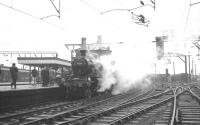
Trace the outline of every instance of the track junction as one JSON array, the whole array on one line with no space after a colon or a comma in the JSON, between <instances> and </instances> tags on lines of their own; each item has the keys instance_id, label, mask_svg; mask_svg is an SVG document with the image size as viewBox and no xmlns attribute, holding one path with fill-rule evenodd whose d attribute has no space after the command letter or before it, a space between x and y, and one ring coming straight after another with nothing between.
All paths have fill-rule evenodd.
<instances>
[{"instance_id":1,"label":"track junction","mask_svg":"<svg viewBox=\"0 0 200 125\"><path fill-rule=\"evenodd\" d=\"M84 124L93 125L113 125L117 124L132 125L172 125L176 124L185 125L200 125L200 88L195 84L182 84L181 84L161 90L154 89L154 88L147 90L135 92L130 92L125 94L121 94L113 96L99 96L86 100L81 100L70 102L56 102L56 103L30 107L24 108L23 110L19 110L11 112L5 112L0 115L0 124L11 125L63 125L67 124L74 125Z\"/></svg>"}]
</instances>

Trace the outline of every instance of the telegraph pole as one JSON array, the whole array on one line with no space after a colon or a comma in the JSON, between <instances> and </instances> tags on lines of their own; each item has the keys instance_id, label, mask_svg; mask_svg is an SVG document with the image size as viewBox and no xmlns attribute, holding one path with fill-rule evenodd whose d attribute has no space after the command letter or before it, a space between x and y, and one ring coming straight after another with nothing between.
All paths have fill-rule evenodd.
<instances>
[{"instance_id":1,"label":"telegraph pole","mask_svg":"<svg viewBox=\"0 0 200 125\"><path fill-rule=\"evenodd\" d=\"M156 81L157 77L156 79L157 76L156 65L156 64L157 63L154 64L155 70L155 83Z\"/></svg>"},{"instance_id":2,"label":"telegraph pole","mask_svg":"<svg viewBox=\"0 0 200 125\"><path fill-rule=\"evenodd\" d=\"M188 78L187 69L187 55L185 55L185 70L186 82L188 82Z\"/></svg>"},{"instance_id":3,"label":"telegraph pole","mask_svg":"<svg viewBox=\"0 0 200 125\"><path fill-rule=\"evenodd\" d=\"M193 80L194 74L194 69L193 62L193 58L192 60L192 68L191 72L192 76L192 80Z\"/></svg>"},{"instance_id":4,"label":"telegraph pole","mask_svg":"<svg viewBox=\"0 0 200 125\"><path fill-rule=\"evenodd\" d=\"M196 63L195 65L195 82L196 80Z\"/></svg>"},{"instance_id":5,"label":"telegraph pole","mask_svg":"<svg viewBox=\"0 0 200 125\"><path fill-rule=\"evenodd\" d=\"M189 65L188 63L189 67L189 72L188 70L189 76L189 82L191 82L191 74L190 61L190 55L188 55L188 59Z\"/></svg>"},{"instance_id":6,"label":"telegraph pole","mask_svg":"<svg viewBox=\"0 0 200 125\"><path fill-rule=\"evenodd\" d=\"M175 65L173 61L173 65L174 77L175 75Z\"/></svg>"}]
</instances>

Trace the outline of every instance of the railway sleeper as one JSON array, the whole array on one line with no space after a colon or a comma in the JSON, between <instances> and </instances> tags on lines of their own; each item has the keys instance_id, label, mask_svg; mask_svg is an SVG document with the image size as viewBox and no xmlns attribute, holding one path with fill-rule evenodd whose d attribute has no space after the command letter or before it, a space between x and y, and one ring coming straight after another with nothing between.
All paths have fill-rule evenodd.
<instances>
[{"instance_id":1,"label":"railway sleeper","mask_svg":"<svg viewBox=\"0 0 200 125\"><path fill-rule=\"evenodd\" d=\"M129 124L131 121L131 124L133 124L137 123L145 118L147 116L141 117L140 116L147 111L153 109L151 108L155 108L155 106L151 106L153 107L148 107L148 109L143 109L139 111L134 113L135 114L131 113L132 114L134 115L132 115L127 117L126 115L125 118L120 121L117 122L119 123L120 122L127 121L129 119ZM131 119L132 119L135 118L134 120L130 120Z\"/></svg>"},{"instance_id":2,"label":"railway sleeper","mask_svg":"<svg viewBox=\"0 0 200 125\"><path fill-rule=\"evenodd\" d=\"M200 121L182 121L182 125L200 125Z\"/></svg>"},{"instance_id":3,"label":"railway sleeper","mask_svg":"<svg viewBox=\"0 0 200 125\"><path fill-rule=\"evenodd\" d=\"M112 114L111 117L120 117L125 116L125 112L124 114L115 113L117 114Z\"/></svg>"},{"instance_id":4,"label":"railway sleeper","mask_svg":"<svg viewBox=\"0 0 200 125\"><path fill-rule=\"evenodd\" d=\"M72 111L73 112L67 115L69 116L69 118L65 118L65 120L68 120L69 121L69 119L71 118L70 115L72 115L73 114L74 116L79 113L78 112L83 111L83 110L75 111L74 112ZM91 113L92 114L93 111L98 111L95 109L95 110L91 111L89 113ZM52 119L54 119L53 116L52 117L50 117L50 119L52 118ZM55 119L60 119L57 117ZM59 113L59 114L62 114L62 113ZM101 109L100 107L99 109ZM86 111L88 111L87 109ZM90 116L93 117L93 116ZM73 121L74 119L72 120ZM81 119L79 120L80 121ZM142 110L142 109L141 109ZM114 111L114 110L113 111ZM85 112L84 112L85 113ZM86 113L87 113L87 112ZM77 117L77 116L76 116ZM78 117L79 117L79 116ZM70 120L71 121L71 120Z\"/></svg>"},{"instance_id":5,"label":"railway sleeper","mask_svg":"<svg viewBox=\"0 0 200 125\"><path fill-rule=\"evenodd\" d=\"M200 123L200 118L199 117L195 117L191 116L189 117L184 117L183 116L182 121L199 121Z\"/></svg>"},{"instance_id":6,"label":"railway sleeper","mask_svg":"<svg viewBox=\"0 0 200 125\"><path fill-rule=\"evenodd\" d=\"M199 116L200 119L200 112L189 112L187 113L182 113L182 116L187 117L192 115L193 116Z\"/></svg>"},{"instance_id":7,"label":"railway sleeper","mask_svg":"<svg viewBox=\"0 0 200 125\"><path fill-rule=\"evenodd\" d=\"M167 120L157 120L154 125L169 125L169 121Z\"/></svg>"},{"instance_id":8,"label":"railway sleeper","mask_svg":"<svg viewBox=\"0 0 200 125\"><path fill-rule=\"evenodd\" d=\"M76 115L82 116L86 116L91 114L89 113L84 112L83 113L79 113Z\"/></svg>"}]
</instances>

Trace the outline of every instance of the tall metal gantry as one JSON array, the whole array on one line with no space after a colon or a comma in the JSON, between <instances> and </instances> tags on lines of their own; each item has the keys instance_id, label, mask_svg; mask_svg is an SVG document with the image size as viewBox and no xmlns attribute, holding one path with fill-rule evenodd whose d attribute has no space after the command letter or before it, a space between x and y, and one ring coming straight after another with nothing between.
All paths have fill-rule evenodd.
<instances>
[{"instance_id":1,"label":"tall metal gantry","mask_svg":"<svg viewBox=\"0 0 200 125\"><path fill-rule=\"evenodd\" d=\"M73 58L77 56L73 55L78 53L76 53L79 49L83 48L84 45L85 47L85 49L89 52L95 54L99 55L97 56L109 55L113 52L110 49L109 45L118 44L123 44L123 42L115 43L102 43L101 38L100 36L97 41L97 43L94 43L86 44L86 39L85 37L85 42L83 42L83 37L82 40L82 44L65 44L66 48L71 51L71 60L75 59Z\"/></svg>"},{"instance_id":2,"label":"tall metal gantry","mask_svg":"<svg viewBox=\"0 0 200 125\"><path fill-rule=\"evenodd\" d=\"M110 48L101 48L102 45L109 45L113 43L92 43L90 44L86 44L87 50L91 52L100 55L98 56L107 55L111 53L111 52ZM74 57L74 53L77 52L75 51L81 48L82 44L65 44L66 48L71 51L71 59L72 61Z\"/></svg>"}]
</instances>

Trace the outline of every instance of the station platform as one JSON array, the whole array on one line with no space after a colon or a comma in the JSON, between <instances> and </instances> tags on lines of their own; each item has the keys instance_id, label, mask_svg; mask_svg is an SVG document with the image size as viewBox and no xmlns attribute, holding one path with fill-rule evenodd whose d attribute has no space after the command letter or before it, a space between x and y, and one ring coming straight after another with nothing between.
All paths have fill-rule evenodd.
<instances>
[{"instance_id":1,"label":"station platform","mask_svg":"<svg viewBox=\"0 0 200 125\"><path fill-rule=\"evenodd\" d=\"M50 102L55 101L67 99L64 97L66 97L65 93L66 93L64 88L56 86L54 86L42 87L42 84L33 85L28 82L17 82L17 84L16 89L11 88L11 83L0 83L1 84L0 87L0 112L2 111L13 110L17 108L26 106L31 105L36 105L42 103Z\"/></svg>"},{"instance_id":2,"label":"station platform","mask_svg":"<svg viewBox=\"0 0 200 125\"><path fill-rule=\"evenodd\" d=\"M42 87L42 84L41 83L34 85L32 81L31 83L29 82L17 82L16 85L17 83L16 88L17 89L11 88L11 83L10 82L6 82L4 83L0 83L0 91L6 91L13 90L11 91L16 90L32 89L45 88L58 87L57 85L53 85L46 87Z\"/></svg>"}]
</instances>

